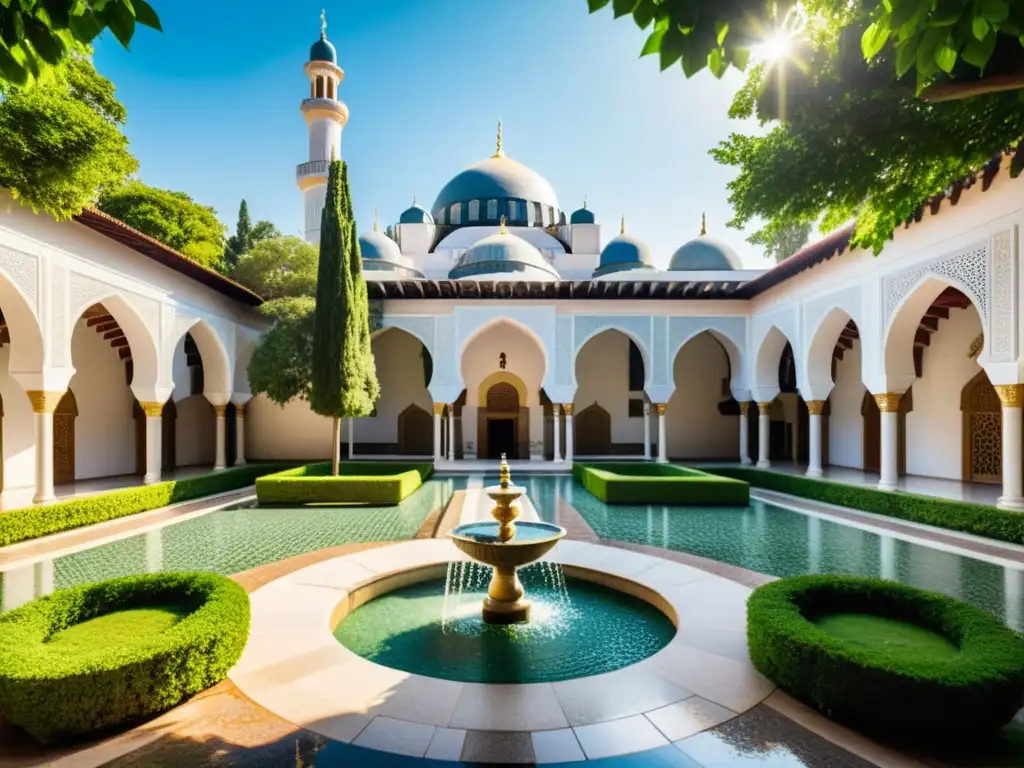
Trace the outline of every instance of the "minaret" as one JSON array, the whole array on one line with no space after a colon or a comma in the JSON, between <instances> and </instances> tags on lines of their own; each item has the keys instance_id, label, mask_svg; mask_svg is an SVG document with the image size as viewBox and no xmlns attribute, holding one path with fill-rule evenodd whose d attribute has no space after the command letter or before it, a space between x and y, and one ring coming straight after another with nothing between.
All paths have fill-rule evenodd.
<instances>
[{"instance_id":1,"label":"minaret","mask_svg":"<svg viewBox=\"0 0 1024 768\"><path fill-rule=\"evenodd\" d=\"M296 175L297 184L303 193L305 214L305 239L310 242L319 242L321 216L325 202L329 160L333 157L340 158L342 131L348 119L348 107L336 97L344 72L337 64L337 55L334 46L327 40L325 12L321 12L321 37L310 49L310 59L305 65L304 70L310 81L310 96L302 101L301 110L308 127L309 137L309 160L297 166Z\"/></svg>"}]
</instances>

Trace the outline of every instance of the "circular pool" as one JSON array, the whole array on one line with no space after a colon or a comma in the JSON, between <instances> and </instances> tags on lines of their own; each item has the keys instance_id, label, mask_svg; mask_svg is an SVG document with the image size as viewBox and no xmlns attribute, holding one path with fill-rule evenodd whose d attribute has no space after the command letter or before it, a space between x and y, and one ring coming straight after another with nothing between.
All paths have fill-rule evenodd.
<instances>
[{"instance_id":1,"label":"circular pool","mask_svg":"<svg viewBox=\"0 0 1024 768\"><path fill-rule=\"evenodd\" d=\"M401 587L368 601L347 616L335 629L335 637L351 651L374 663L416 674L462 682L502 684L551 682L616 671L653 655L670 642L676 631L672 620L649 602L612 588L562 574L555 566L543 564L522 569L519 574L533 607L529 624L499 626L482 622L480 605L485 596L489 569L477 569L445 579L435 578Z\"/></svg>"}]
</instances>

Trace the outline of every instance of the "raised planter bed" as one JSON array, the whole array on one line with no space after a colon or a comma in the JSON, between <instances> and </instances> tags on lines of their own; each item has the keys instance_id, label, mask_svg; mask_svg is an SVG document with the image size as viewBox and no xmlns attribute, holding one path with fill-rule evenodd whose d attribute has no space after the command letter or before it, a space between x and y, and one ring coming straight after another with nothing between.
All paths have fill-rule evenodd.
<instances>
[{"instance_id":1,"label":"raised planter bed","mask_svg":"<svg viewBox=\"0 0 1024 768\"><path fill-rule=\"evenodd\" d=\"M672 465L643 462L619 463L574 464L573 472L576 479L590 493L608 504L655 504L701 506L746 506L749 502L749 485L745 482Z\"/></svg>"},{"instance_id":2,"label":"raised planter bed","mask_svg":"<svg viewBox=\"0 0 1024 768\"><path fill-rule=\"evenodd\" d=\"M260 503L293 504L315 503L365 505L396 505L420 487L432 474L434 465L390 462L358 462L349 461L341 463L339 476L331 476L329 463L317 463L266 476L256 481L257 496Z\"/></svg>"}]
</instances>

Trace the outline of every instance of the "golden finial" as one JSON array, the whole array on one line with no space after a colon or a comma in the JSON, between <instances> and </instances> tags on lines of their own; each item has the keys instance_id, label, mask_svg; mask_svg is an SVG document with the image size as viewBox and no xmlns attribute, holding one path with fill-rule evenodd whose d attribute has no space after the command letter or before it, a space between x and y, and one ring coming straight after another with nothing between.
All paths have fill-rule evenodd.
<instances>
[{"instance_id":1,"label":"golden finial","mask_svg":"<svg viewBox=\"0 0 1024 768\"><path fill-rule=\"evenodd\" d=\"M706 223L706 213L702 213L702 218L700 236L707 236Z\"/></svg>"},{"instance_id":2,"label":"golden finial","mask_svg":"<svg viewBox=\"0 0 1024 768\"><path fill-rule=\"evenodd\" d=\"M417 205L417 196L415 190L412 197L412 205L415 206Z\"/></svg>"},{"instance_id":3,"label":"golden finial","mask_svg":"<svg viewBox=\"0 0 1024 768\"><path fill-rule=\"evenodd\" d=\"M510 469L506 458L506 454L502 453L501 456L499 485L503 489L507 489L511 484L510 473Z\"/></svg>"},{"instance_id":4,"label":"golden finial","mask_svg":"<svg viewBox=\"0 0 1024 768\"><path fill-rule=\"evenodd\" d=\"M374 233L379 231L378 212L376 208L374 210L373 229Z\"/></svg>"},{"instance_id":5,"label":"golden finial","mask_svg":"<svg viewBox=\"0 0 1024 768\"><path fill-rule=\"evenodd\" d=\"M588 196L585 192L583 203L583 209L587 209L588 201Z\"/></svg>"},{"instance_id":6,"label":"golden finial","mask_svg":"<svg viewBox=\"0 0 1024 768\"><path fill-rule=\"evenodd\" d=\"M321 23L321 39L326 39L326 30L327 26L326 17L326 12L323 8L320 15Z\"/></svg>"},{"instance_id":7,"label":"golden finial","mask_svg":"<svg viewBox=\"0 0 1024 768\"><path fill-rule=\"evenodd\" d=\"M507 221L507 217L504 215L502 215L500 221L500 233L498 234L507 235L508 233L506 227Z\"/></svg>"},{"instance_id":8,"label":"golden finial","mask_svg":"<svg viewBox=\"0 0 1024 768\"><path fill-rule=\"evenodd\" d=\"M626 232L626 226L624 213L621 218L620 229L620 235L624 235Z\"/></svg>"},{"instance_id":9,"label":"golden finial","mask_svg":"<svg viewBox=\"0 0 1024 768\"><path fill-rule=\"evenodd\" d=\"M496 158L502 158L506 156L503 150L503 131L501 118L499 118L498 122L496 151L493 157Z\"/></svg>"}]
</instances>

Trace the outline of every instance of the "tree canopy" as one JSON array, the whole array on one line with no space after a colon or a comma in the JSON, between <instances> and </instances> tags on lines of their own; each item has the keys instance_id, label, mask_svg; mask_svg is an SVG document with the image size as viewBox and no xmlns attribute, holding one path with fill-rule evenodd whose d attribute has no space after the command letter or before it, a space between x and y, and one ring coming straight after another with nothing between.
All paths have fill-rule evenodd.
<instances>
[{"instance_id":1,"label":"tree canopy","mask_svg":"<svg viewBox=\"0 0 1024 768\"><path fill-rule=\"evenodd\" d=\"M237 264L242 255L250 251L257 242L270 238L280 237L280 233L271 222L262 220L253 225L250 219L247 202L244 198L241 202L235 234L231 235L226 242L224 253L224 260L229 269Z\"/></svg>"},{"instance_id":2,"label":"tree canopy","mask_svg":"<svg viewBox=\"0 0 1024 768\"><path fill-rule=\"evenodd\" d=\"M109 29L124 47L128 48L138 23L160 31L160 21L152 7L143 0L0 0L0 88L6 85L27 86L45 76L79 45L89 45L104 29Z\"/></svg>"},{"instance_id":3,"label":"tree canopy","mask_svg":"<svg viewBox=\"0 0 1024 768\"><path fill-rule=\"evenodd\" d=\"M101 190L120 186L138 166L119 127L126 122L126 111L115 97L114 86L96 71L87 50L77 49L55 66L46 82L29 89L0 84L0 186L37 212L44 211L59 219L65 219L94 204Z\"/></svg>"},{"instance_id":4,"label":"tree canopy","mask_svg":"<svg viewBox=\"0 0 1024 768\"><path fill-rule=\"evenodd\" d=\"M263 315L273 323L264 334L250 361L247 372L252 394L264 394L274 403L283 406L293 399L308 400L310 395L311 370L313 355L313 325L316 301L311 297L304 296L276 299L263 304L260 309Z\"/></svg>"},{"instance_id":5,"label":"tree canopy","mask_svg":"<svg viewBox=\"0 0 1024 768\"><path fill-rule=\"evenodd\" d=\"M278 236L256 242L238 261L232 271L232 277L264 298L270 300L289 297L314 296L316 291L318 260L318 252L316 247L300 238L292 236Z\"/></svg>"},{"instance_id":6,"label":"tree canopy","mask_svg":"<svg viewBox=\"0 0 1024 768\"><path fill-rule=\"evenodd\" d=\"M209 268L221 269L224 249L225 226L218 219L213 208L196 203L185 193L150 187L139 181L133 181L121 187L106 191L98 202L100 210L178 251Z\"/></svg>"}]
</instances>

